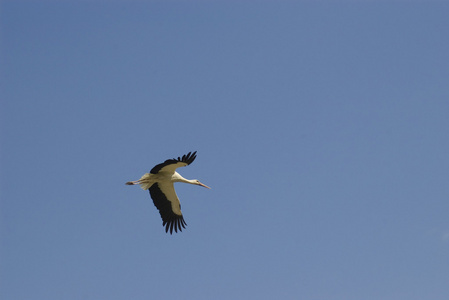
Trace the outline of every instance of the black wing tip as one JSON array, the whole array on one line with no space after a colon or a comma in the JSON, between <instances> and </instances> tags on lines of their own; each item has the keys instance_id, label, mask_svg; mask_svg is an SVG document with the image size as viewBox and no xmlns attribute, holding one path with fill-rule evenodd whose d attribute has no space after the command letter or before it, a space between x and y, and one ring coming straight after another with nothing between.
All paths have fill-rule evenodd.
<instances>
[{"instance_id":1,"label":"black wing tip","mask_svg":"<svg viewBox=\"0 0 449 300\"><path fill-rule=\"evenodd\" d=\"M178 162L182 162L187 163L188 166L190 164L196 159L196 155L197 151L193 151L195 152L188 152L190 153L184 155L181 157L170 159L168 159L162 163L157 165L153 167L150 171L151 174L156 174L163 168L168 165L178 163Z\"/></svg>"},{"instance_id":2,"label":"black wing tip","mask_svg":"<svg viewBox=\"0 0 449 300\"><path fill-rule=\"evenodd\" d=\"M193 151L195 152L190 152L186 154L185 154L181 157L176 158L178 159L173 159L176 160L179 162L184 162L188 164L188 165L192 163L196 158L196 155L197 151Z\"/></svg>"},{"instance_id":3,"label":"black wing tip","mask_svg":"<svg viewBox=\"0 0 449 300\"><path fill-rule=\"evenodd\" d=\"M184 216L178 216L169 220L163 221L163 226L165 226L165 232L167 233L170 231L171 236L173 234L173 230L176 234L178 231L182 232L182 228L184 228L185 229L187 225L183 217Z\"/></svg>"}]
</instances>

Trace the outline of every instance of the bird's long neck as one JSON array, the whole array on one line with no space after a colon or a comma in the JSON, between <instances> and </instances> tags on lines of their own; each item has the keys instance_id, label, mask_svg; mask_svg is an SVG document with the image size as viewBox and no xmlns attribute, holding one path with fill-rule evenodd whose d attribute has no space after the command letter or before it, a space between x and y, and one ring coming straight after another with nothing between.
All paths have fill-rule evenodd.
<instances>
[{"instance_id":1,"label":"bird's long neck","mask_svg":"<svg viewBox=\"0 0 449 300\"><path fill-rule=\"evenodd\" d=\"M196 184L195 180L190 180L185 178L178 173L176 171L172 176L172 181L175 182L182 182L192 184Z\"/></svg>"}]
</instances>

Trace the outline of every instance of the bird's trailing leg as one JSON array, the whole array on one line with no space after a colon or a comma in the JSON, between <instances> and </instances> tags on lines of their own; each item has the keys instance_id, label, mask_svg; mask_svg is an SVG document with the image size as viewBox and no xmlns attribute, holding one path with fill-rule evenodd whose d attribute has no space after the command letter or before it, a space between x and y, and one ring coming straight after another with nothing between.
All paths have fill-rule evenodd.
<instances>
[{"instance_id":1,"label":"bird's trailing leg","mask_svg":"<svg viewBox=\"0 0 449 300\"><path fill-rule=\"evenodd\" d=\"M141 183L140 180L136 180L138 181L132 181L126 182L126 185L137 185Z\"/></svg>"}]
</instances>

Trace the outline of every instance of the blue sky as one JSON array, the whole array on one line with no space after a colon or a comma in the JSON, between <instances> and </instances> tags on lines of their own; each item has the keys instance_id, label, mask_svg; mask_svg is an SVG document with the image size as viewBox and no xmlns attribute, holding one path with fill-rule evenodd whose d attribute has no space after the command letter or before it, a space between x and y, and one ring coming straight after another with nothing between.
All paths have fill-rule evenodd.
<instances>
[{"instance_id":1,"label":"blue sky","mask_svg":"<svg viewBox=\"0 0 449 300\"><path fill-rule=\"evenodd\" d=\"M375 1L231 1L59 1L1 1L1 106L0 299L265 299L350 300L449 299L449 23L447 2ZM158 163L197 149L198 157L191 166L178 170L185 178L196 178L213 188L209 190L179 183L176 187L188 226L182 233L167 235L147 191L124 185L126 181L135 180Z\"/></svg>"}]
</instances>

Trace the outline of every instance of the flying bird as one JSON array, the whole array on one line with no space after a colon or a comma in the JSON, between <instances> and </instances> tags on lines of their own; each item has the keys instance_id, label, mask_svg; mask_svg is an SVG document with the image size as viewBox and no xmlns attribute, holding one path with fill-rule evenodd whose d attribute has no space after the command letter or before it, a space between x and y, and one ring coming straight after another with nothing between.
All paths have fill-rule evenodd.
<instances>
[{"instance_id":1,"label":"flying bird","mask_svg":"<svg viewBox=\"0 0 449 300\"><path fill-rule=\"evenodd\" d=\"M183 182L201 186L210 189L210 187L206 186L196 179L186 179L176 172L176 169L180 167L184 167L191 164L196 159L196 151L195 151L174 159L169 159L164 162L153 167L150 172L143 175L139 180L126 182L126 185L140 185L142 189L146 190L148 189L154 204L159 211L163 221L163 225L167 234L170 229L170 234L177 230L181 231L187 225L182 215L180 202L174 188L174 182Z\"/></svg>"}]
</instances>

